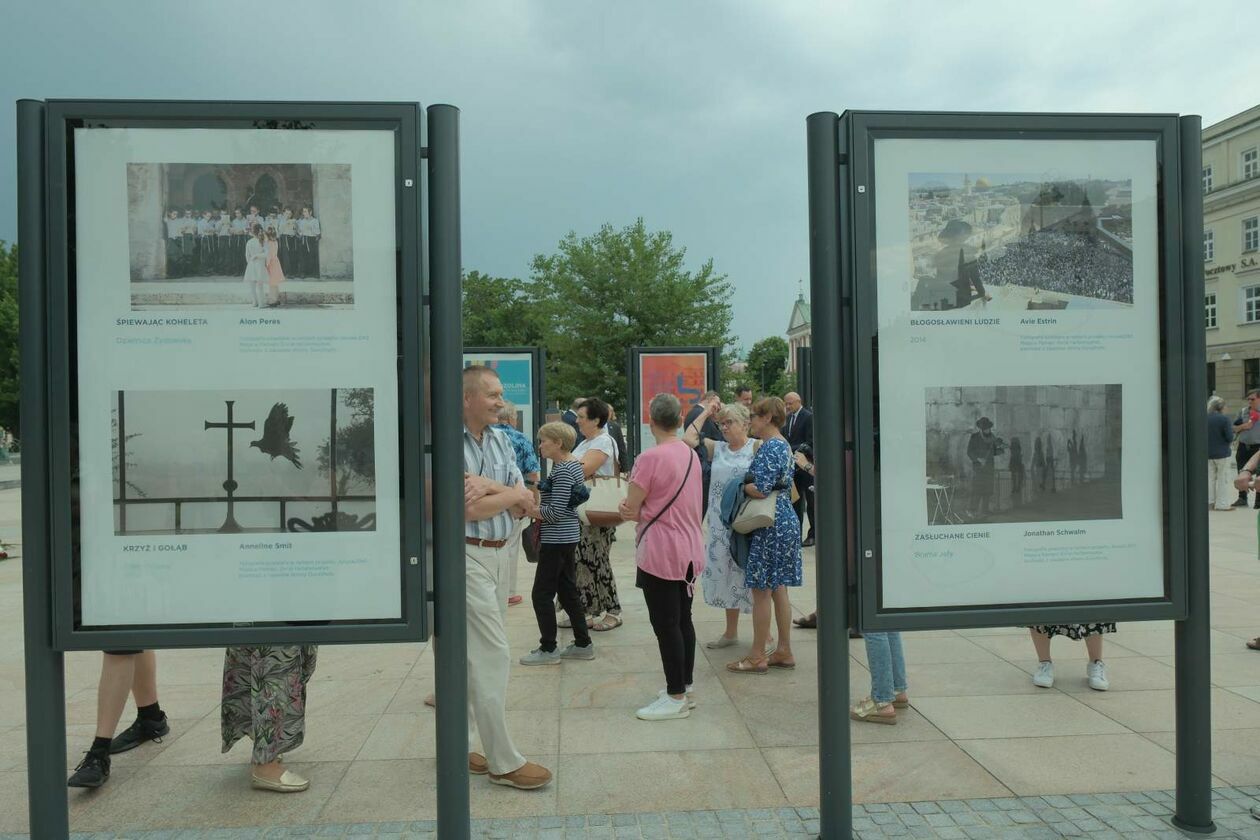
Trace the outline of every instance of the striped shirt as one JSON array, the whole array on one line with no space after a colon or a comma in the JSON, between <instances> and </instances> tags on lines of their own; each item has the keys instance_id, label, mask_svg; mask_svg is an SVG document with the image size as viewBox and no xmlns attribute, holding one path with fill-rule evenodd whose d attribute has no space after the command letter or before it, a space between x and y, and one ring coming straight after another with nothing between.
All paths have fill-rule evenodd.
<instances>
[{"instance_id":1,"label":"striped shirt","mask_svg":"<svg viewBox=\"0 0 1260 840\"><path fill-rule=\"evenodd\" d=\"M521 484L523 479L516 462L516 456L511 444L506 436L492 427L485 427L480 443L465 425L464 432L464 468L466 473L485 477L510 487ZM465 520L465 536L489 540L505 540L510 537L514 527L515 519L507 509L483 520Z\"/></svg>"},{"instance_id":2,"label":"striped shirt","mask_svg":"<svg viewBox=\"0 0 1260 840\"><path fill-rule=\"evenodd\" d=\"M576 511L569 507L573 488L584 482L584 474L581 462L574 460L555 462L548 478L540 486L540 509L542 514L541 539L542 544L559 544L578 543L580 539L580 522Z\"/></svg>"}]
</instances>

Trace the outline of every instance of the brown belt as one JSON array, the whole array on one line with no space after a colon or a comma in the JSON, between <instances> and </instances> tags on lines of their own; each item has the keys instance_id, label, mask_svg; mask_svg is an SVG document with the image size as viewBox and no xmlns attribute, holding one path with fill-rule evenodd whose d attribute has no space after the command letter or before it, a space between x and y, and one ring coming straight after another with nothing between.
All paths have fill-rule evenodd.
<instances>
[{"instance_id":1,"label":"brown belt","mask_svg":"<svg viewBox=\"0 0 1260 840\"><path fill-rule=\"evenodd\" d=\"M465 540L466 544L486 548L502 548L507 544L507 540L494 540L466 537Z\"/></svg>"}]
</instances>

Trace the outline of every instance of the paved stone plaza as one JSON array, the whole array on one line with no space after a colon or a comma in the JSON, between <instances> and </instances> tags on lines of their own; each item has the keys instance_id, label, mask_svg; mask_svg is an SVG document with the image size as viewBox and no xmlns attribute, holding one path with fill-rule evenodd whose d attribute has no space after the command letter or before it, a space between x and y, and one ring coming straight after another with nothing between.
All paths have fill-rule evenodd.
<instances>
[{"instance_id":1,"label":"paved stone plaza","mask_svg":"<svg viewBox=\"0 0 1260 840\"><path fill-rule=\"evenodd\" d=\"M896 727L853 724L855 827L861 837L995 838L1180 836L1167 829L1174 775L1172 624L1123 624L1104 649L1113 689L1095 693L1085 685L1083 645L1060 639L1053 644L1059 681L1048 691L1030 685L1035 659L1026 631L1010 629L905 634L912 703ZM702 651L696 676L697 708L687 720L645 724L632 716L663 684L654 640L634 581L629 532L613 548L627 624L596 636L598 660L543 668L513 667L509 719L522 752L557 772L551 787L528 794L470 779L478 837L798 837L818 830L816 650L811 630L793 634L798 669L764 676L731 675L722 670L733 650ZM433 837L435 766L434 714L421 700L433 687L433 651L419 644L323 648L310 692L306 742L288 761L313 781L305 794L282 796L249 789L246 747L220 754L218 712L221 649L159 653L159 690L174 730L167 740L115 757L112 781L97 792L70 791L72 829L94 838L219 838L367 835ZM1256 559L1254 515L1238 511L1211 515L1214 764L1219 836L1260 837L1260 825L1245 813L1260 792L1260 652L1245 650L1245 639L1260 633L1260 563ZM20 561L0 562L0 835L27 831ZM92 738L99 654L77 653L67 656L68 761L76 764ZM508 612L515 656L537 644L532 611L524 604ZM19 536L20 489L0 490L0 536L12 546ZM701 641L717 637L722 627L720 611L698 605L697 626ZM799 612L814 608L813 551L807 551L806 586L791 593ZM869 693L862 642L851 647L854 694ZM522 587L527 588L531 568L522 560Z\"/></svg>"}]
</instances>

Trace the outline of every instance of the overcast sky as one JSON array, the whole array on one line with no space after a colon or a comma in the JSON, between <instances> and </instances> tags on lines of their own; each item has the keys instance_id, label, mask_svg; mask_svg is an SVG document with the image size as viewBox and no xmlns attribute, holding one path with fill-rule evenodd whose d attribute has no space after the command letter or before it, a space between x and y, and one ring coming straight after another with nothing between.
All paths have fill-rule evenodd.
<instances>
[{"instance_id":1,"label":"overcast sky","mask_svg":"<svg viewBox=\"0 0 1260 840\"><path fill-rule=\"evenodd\" d=\"M708 258L736 284L734 329L745 349L761 337L785 332L799 280L809 284L804 119L811 111L864 109L1102 111L1199 113L1208 125L1260 103L1260 53L1244 24L1256 18L1253 2L909 2L905 0L858 2L594 2L590 0L471 2L327 2L323 0L190 3L167 0L6 2L0 29L0 128L10 162L0 169L0 239L15 240L14 101L19 98L138 98L396 100L457 104L462 110L464 268L524 277L533 254L550 251L570 229L586 235L607 221L620 228L642 215L649 228L671 230L694 268Z\"/></svg>"}]
</instances>

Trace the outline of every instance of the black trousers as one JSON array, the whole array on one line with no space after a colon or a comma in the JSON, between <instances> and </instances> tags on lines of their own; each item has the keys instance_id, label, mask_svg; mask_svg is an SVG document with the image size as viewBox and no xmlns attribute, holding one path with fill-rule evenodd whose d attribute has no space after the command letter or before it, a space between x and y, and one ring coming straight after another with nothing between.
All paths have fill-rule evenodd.
<instances>
[{"instance_id":1,"label":"black trousers","mask_svg":"<svg viewBox=\"0 0 1260 840\"><path fill-rule=\"evenodd\" d=\"M1236 462L1239 472L1243 469L1246 463L1255 453L1259 447L1239 441L1236 448ZM1239 501L1247 502L1247 491L1240 491L1238 495ZM1256 508L1260 510L1260 494L1257 494Z\"/></svg>"},{"instance_id":2,"label":"black trousers","mask_svg":"<svg viewBox=\"0 0 1260 840\"><path fill-rule=\"evenodd\" d=\"M653 629L657 638L668 694L681 696L694 679L696 636L692 620L692 596L688 592L688 582L662 579L638 569L636 585L642 590ZM694 573L690 565L686 576L694 582Z\"/></svg>"},{"instance_id":3,"label":"black trousers","mask_svg":"<svg viewBox=\"0 0 1260 840\"><path fill-rule=\"evenodd\" d=\"M557 625L554 601L557 597L572 625L576 646L586 647L591 644L590 632L587 626L585 612L576 580L576 555L577 543L549 544L543 543L540 548L531 598L540 632L540 648L545 651L554 651L557 646Z\"/></svg>"},{"instance_id":4,"label":"black trousers","mask_svg":"<svg viewBox=\"0 0 1260 840\"><path fill-rule=\"evenodd\" d=\"M801 523L803 538L810 539L814 538L815 524L815 502L814 493L808 490L813 484L813 477L799 470L794 476L793 480L799 496L793 507ZM804 516L807 512L809 518L808 535L805 534L804 525Z\"/></svg>"}]
</instances>

